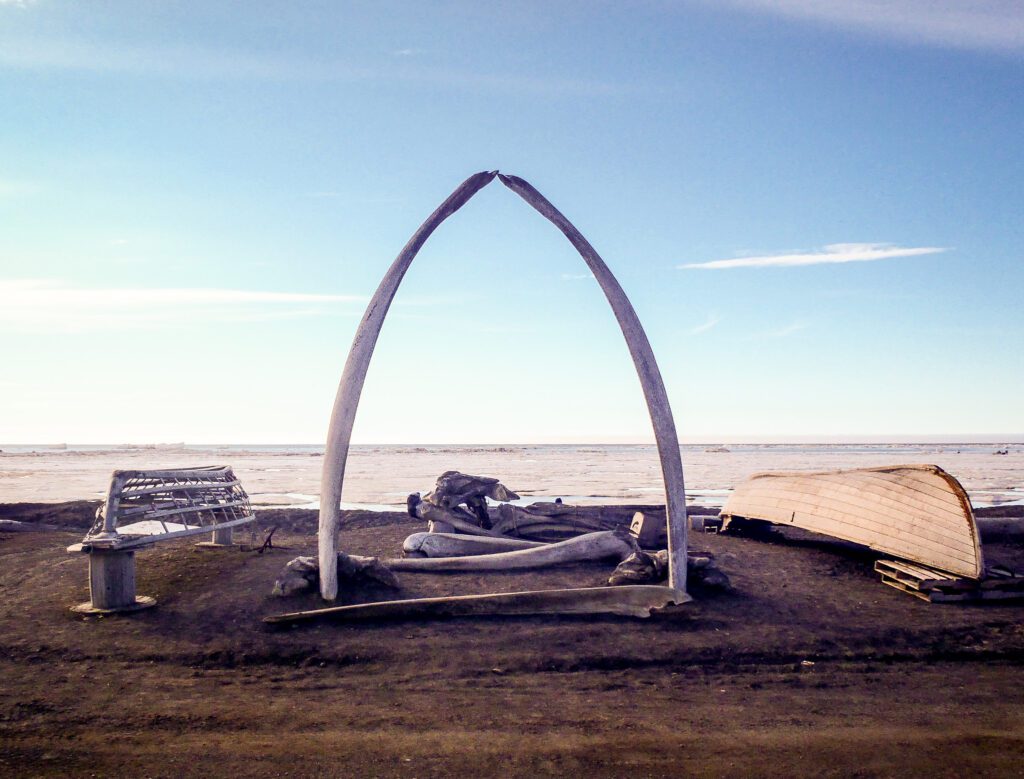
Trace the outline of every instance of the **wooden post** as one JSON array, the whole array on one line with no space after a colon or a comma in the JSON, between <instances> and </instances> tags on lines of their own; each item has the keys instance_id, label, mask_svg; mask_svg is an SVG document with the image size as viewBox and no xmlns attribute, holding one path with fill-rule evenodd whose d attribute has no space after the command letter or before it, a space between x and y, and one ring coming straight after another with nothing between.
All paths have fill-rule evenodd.
<instances>
[{"instance_id":1,"label":"wooden post","mask_svg":"<svg viewBox=\"0 0 1024 779\"><path fill-rule=\"evenodd\" d=\"M213 530L209 541L196 543L195 546L203 548L223 548L233 546L233 527L218 527Z\"/></svg>"},{"instance_id":2,"label":"wooden post","mask_svg":"<svg viewBox=\"0 0 1024 779\"><path fill-rule=\"evenodd\" d=\"M71 608L75 612L85 614L100 614L133 611L153 606L157 603L153 598L145 596L135 596L135 550L116 550L93 548L88 553L89 567L90 601Z\"/></svg>"}]
</instances>

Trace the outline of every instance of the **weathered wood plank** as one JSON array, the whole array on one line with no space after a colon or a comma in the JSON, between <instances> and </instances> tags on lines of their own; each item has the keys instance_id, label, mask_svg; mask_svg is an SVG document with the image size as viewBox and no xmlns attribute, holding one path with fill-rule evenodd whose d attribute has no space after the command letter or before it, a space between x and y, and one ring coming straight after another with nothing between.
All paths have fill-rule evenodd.
<instances>
[{"instance_id":1,"label":"weathered wood plank","mask_svg":"<svg viewBox=\"0 0 1024 779\"><path fill-rule=\"evenodd\" d=\"M288 613L263 618L267 624L282 625L325 620L359 621L385 619L415 619L460 616L500 616L554 614L607 614L642 618L649 617L653 611L671 605L680 605L693 599L680 590L656 585L626 585L628 586L586 588L411 599L331 607L309 611Z\"/></svg>"}]
</instances>

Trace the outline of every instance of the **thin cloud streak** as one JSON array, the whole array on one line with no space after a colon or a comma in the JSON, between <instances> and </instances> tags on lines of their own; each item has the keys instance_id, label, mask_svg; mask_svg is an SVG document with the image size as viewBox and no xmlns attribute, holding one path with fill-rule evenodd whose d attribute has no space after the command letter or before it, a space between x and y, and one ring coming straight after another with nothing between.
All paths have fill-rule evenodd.
<instances>
[{"instance_id":1,"label":"thin cloud streak","mask_svg":"<svg viewBox=\"0 0 1024 779\"><path fill-rule=\"evenodd\" d=\"M71 305L85 307L146 307L156 305L225 305L245 303L303 303L352 302L366 300L363 296L205 288L90 288L70 286L55 280L20 279L16 280L0 280L0 303L9 308L33 308Z\"/></svg>"},{"instance_id":2,"label":"thin cloud streak","mask_svg":"<svg viewBox=\"0 0 1024 779\"><path fill-rule=\"evenodd\" d=\"M0 328L22 332L73 332L84 329L94 329L159 326L185 319L189 321L249 321L337 314L337 304L365 302L364 296L204 288L89 288L70 285L61 281L32 279L0 280Z\"/></svg>"},{"instance_id":3,"label":"thin cloud streak","mask_svg":"<svg viewBox=\"0 0 1024 779\"><path fill-rule=\"evenodd\" d=\"M1017 0L900 0L896 2L882 2L876 0L726 0L727 4L735 8L866 33L886 39L962 49L985 50L1019 54L1024 53L1024 6Z\"/></svg>"},{"instance_id":4,"label":"thin cloud streak","mask_svg":"<svg viewBox=\"0 0 1024 779\"><path fill-rule=\"evenodd\" d=\"M42 188L38 183L22 181L0 179L0 198L14 198L39 193Z\"/></svg>"},{"instance_id":5,"label":"thin cloud streak","mask_svg":"<svg viewBox=\"0 0 1024 779\"><path fill-rule=\"evenodd\" d=\"M707 332L716 326L722 319L716 314L712 314L708 318L706 322L692 328L687 332L691 335L696 335Z\"/></svg>"},{"instance_id":6,"label":"thin cloud streak","mask_svg":"<svg viewBox=\"0 0 1024 779\"><path fill-rule=\"evenodd\" d=\"M712 270L757 267L787 267L856 262L865 262L936 254L948 251L946 247L900 247L877 243L842 243L827 245L821 251L787 254L769 255L724 259L701 263L693 263L676 266L680 269L699 269Z\"/></svg>"},{"instance_id":7,"label":"thin cloud streak","mask_svg":"<svg viewBox=\"0 0 1024 779\"><path fill-rule=\"evenodd\" d=\"M807 323L798 321L778 329L757 333L750 337L755 340L760 339L771 339L784 338L806 329Z\"/></svg>"},{"instance_id":8,"label":"thin cloud streak","mask_svg":"<svg viewBox=\"0 0 1024 779\"><path fill-rule=\"evenodd\" d=\"M85 41L69 39L16 39L0 37L0 65L16 68L126 74L130 76L146 75L188 80L257 79L281 82L293 80L356 83L362 82L423 84L453 89L511 92L554 97L567 96L594 97L660 93L664 88L646 83L618 82L560 77L550 74L529 75L484 73L441 66L411 66L409 57L395 56L373 66L360 66L338 61L328 62L283 56L253 56L240 51L203 48L193 46L141 45L102 46Z\"/></svg>"}]
</instances>

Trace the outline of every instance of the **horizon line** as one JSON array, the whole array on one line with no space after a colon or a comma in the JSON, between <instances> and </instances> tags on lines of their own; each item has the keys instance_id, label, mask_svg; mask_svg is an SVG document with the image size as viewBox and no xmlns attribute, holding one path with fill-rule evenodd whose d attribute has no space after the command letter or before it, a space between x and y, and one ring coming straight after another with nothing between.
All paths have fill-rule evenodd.
<instances>
[{"instance_id":1,"label":"horizon line","mask_svg":"<svg viewBox=\"0 0 1024 779\"><path fill-rule=\"evenodd\" d=\"M713 443L741 445L748 444L794 444L798 443L819 444L913 444L917 443L946 444L1024 443L1024 433L992 434L988 433L968 434L953 434L803 435L753 435L697 436L692 439L679 441L681 446L702 445ZM254 446L307 447L325 447L325 442L265 441L230 442L218 441L203 442L135 441L105 442L69 442L14 442L0 443L0 452L6 447L22 448L101 447L115 448L132 447L201 447L218 446L231 447ZM504 441L421 441L354 442L353 446L416 446L425 447L448 446L498 447L507 446L655 446L654 440L590 440L564 439L566 440Z\"/></svg>"}]
</instances>

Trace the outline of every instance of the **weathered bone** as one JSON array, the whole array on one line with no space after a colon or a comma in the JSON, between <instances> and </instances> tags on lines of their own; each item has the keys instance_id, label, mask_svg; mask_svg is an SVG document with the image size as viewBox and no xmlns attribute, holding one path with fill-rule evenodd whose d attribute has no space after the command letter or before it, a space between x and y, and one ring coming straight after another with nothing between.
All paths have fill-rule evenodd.
<instances>
[{"instance_id":1,"label":"weathered bone","mask_svg":"<svg viewBox=\"0 0 1024 779\"><path fill-rule=\"evenodd\" d=\"M319 579L319 562L317 558L309 556L300 556L287 563L275 583L271 594L278 596L288 596L316 590ZM348 581L372 581L397 589L400 585L396 576L375 557L351 555L339 552L338 557L337 572L342 579Z\"/></svg>"},{"instance_id":2,"label":"weathered bone","mask_svg":"<svg viewBox=\"0 0 1024 779\"><path fill-rule=\"evenodd\" d=\"M455 471L446 471L436 481L435 490L424 497L425 501L444 506L455 506L466 502L472 498L490 498L496 501L506 502L519 499L518 495L507 488L497 478L475 476Z\"/></svg>"},{"instance_id":3,"label":"weathered bone","mask_svg":"<svg viewBox=\"0 0 1024 779\"><path fill-rule=\"evenodd\" d=\"M605 530L611 530L629 524L618 521L616 517L604 517L599 511L592 508L578 507L561 504L537 504L526 507L503 504L497 507L491 529L505 535L528 538L535 540L556 541L584 533Z\"/></svg>"},{"instance_id":4,"label":"weathered bone","mask_svg":"<svg viewBox=\"0 0 1024 779\"><path fill-rule=\"evenodd\" d=\"M607 299L620 327L634 364L644 394L656 441L665 487L669 586L685 592L688 524L682 461L676 428L667 392L647 336L626 294L601 257L581 233L559 210L528 182L518 177L498 174L499 181L517 194L565 235L586 263Z\"/></svg>"},{"instance_id":5,"label":"weathered bone","mask_svg":"<svg viewBox=\"0 0 1024 779\"><path fill-rule=\"evenodd\" d=\"M503 537L502 533L479 526L479 520L468 512L459 507L449 508L437 506L424 500L415 504L412 510L412 515L418 518L427 520L434 527L448 525L453 529L469 534L481 536L496 537Z\"/></svg>"},{"instance_id":6,"label":"weathered bone","mask_svg":"<svg viewBox=\"0 0 1024 779\"><path fill-rule=\"evenodd\" d=\"M420 227L393 262L370 302L356 332L335 399L322 468L320 512L318 539L321 574L320 588L323 599L332 600L337 596L337 548L341 498L348 452L358 404L372 354L390 305L405 274L424 243L439 225L494 179L496 170L473 175L457 188ZM632 305L608 267L594 249L564 215L526 181L513 176L501 176L501 181L557 227L577 250L590 269L612 308L632 357L647 404L659 453L666 492L669 557L669 581L673 587L685 592L686 566L686 510L682 463L678 440L667 393L651 347Z\"/></svg>"},{"instance_id":7,"label":"weathered bone","mask_svg":"<svg viewBox=\"0 0 1024 779\"><path fill-rule=\"evenodd\" d=\"M670 587L647 585L634 585L618 587L579 588L554 590L398 600L334 607L265 617L263 622L275 625L286 625L325 619L351 621L405 618L424 618L462 616L503 616L549 614L572 614L581 615L606 614L644 618L649 617L654 611L693 600L686 593Z\"/></svg>"},{"instance_id":8,"label":"weathered bone","mask_svg":"<svg viewBox=\"0 0 1024 779\"><path fill-rule=\"evenodd\" d=\"M630 536L619 531L604 531L584 535L553 544L546 544L531 548L499 553L445 558L410 558L385 560L384 565L393 570L415 572L493 571L509 571L554 566L566 563L601 560L612 558L620 561L636 550L635 543Z\"/></svg>"},{"instance_id":9,"label":"weathered bone","mask_svg":"<svg viewBox=\"0 0 1024 779\"><path fill-rule=\"evenodd\" d=\"M461 534L430 532L420 532L408 536L403 543L403 553L408 557L420 557L439 558L478 555L519 550L544 546L543 542L537 542L518 539L494 538Z\"/></svg>"},{"instance_id":10,"label":"weathered bone","mask_svg":"<svg viewBox=\"0 0 1024 779\"><path fill-rule=\"evenodd\" d=\"M464 474L457 471L447 471L437 479L434 490L422 499L425 503L459 512L464 504L466 513L476 519L476 523L485 528L490 526L486 497L498 501L518 500L519 496L500 483L498 479Z\"/></svg>"},{"instance_id":11,"label":"weathered bone","mask_svg":"<svg viewBox=\"0 0 1024 779\"><path fill-rule=\"evenodd\" d=\"M639 550L619 563L607 582L613 586L640 584L654 584L665 580L667 574L668 556L667 549L652 553ZM688 555L687 575L688 583L708 589L728 589L730 585L728 577L715 566L711 554L706 552L699 552Z\"/></svg>"}]
</instances>

